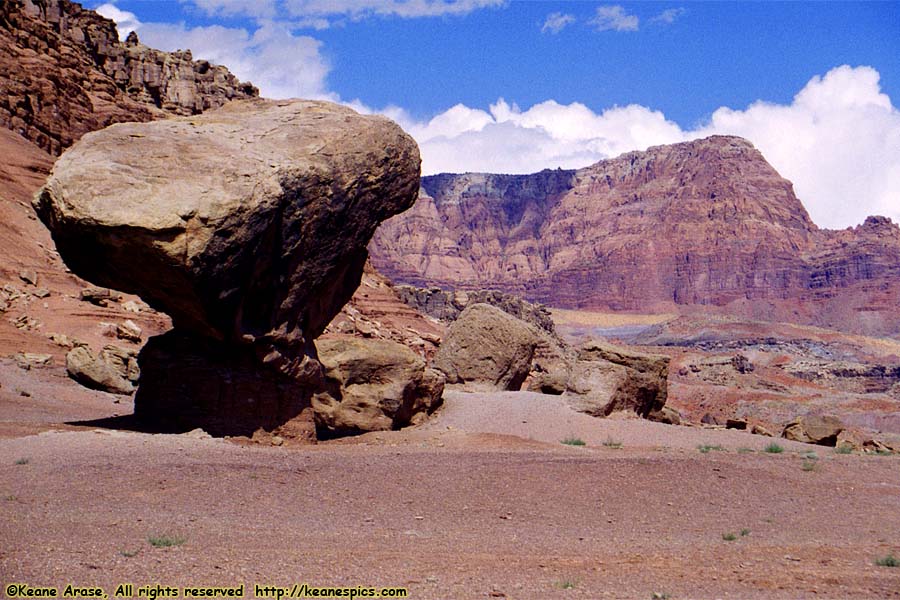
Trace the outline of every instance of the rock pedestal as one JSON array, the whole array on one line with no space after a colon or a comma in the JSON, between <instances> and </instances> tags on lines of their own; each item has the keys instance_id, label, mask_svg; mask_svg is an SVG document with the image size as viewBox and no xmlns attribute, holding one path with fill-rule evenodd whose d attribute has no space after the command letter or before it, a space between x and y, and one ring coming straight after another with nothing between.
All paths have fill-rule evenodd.
<instances>
[{"instance_id":1,"label":"rock pedestal","mask_svg":"<svg viewBox=\"0 0 900 600\"><path fill-rule=\"evenodd\" d=\"M52 233L61 256L74 272L95 284L140 295L149 305L172 316L174 332L149 341L139 360L143 376L135 404L138 416L186 427L206 425L221 433L244 433L251 425L270 429L305 414L311 395L322 390L324 379L313 342L358 287L367 255L366 246L379 222L411 206L417 195L420 160L416 143L394 123L382 117L360 115L347 108L325 102L248 100L235 102L201 115L148 123L120 124L89 134L61 156L35 202L36 211Z\"/></svg>"}]
</instances>

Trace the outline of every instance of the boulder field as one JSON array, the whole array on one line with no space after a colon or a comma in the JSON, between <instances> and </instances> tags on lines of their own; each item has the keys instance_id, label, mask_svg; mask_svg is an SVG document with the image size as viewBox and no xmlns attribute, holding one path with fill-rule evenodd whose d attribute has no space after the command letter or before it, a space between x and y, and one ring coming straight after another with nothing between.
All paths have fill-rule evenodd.
<instances>
[{"instance_id":1,"label":"boulder field","mask_svg":"<svg viewBox=\"0 0 900 600\"><path fill-rule=\"evenodd\" d=\"M379 222L412 206L418 192L420 160L416 143L391 121L324 102L241 100L204 114L148 123L118 124L88 135L61 156L33 204L40 218L50 230L62 258L73 271L94 284L134 293L172 318L173 330L149 339L138 359L143 377L134 403L137 417L177 430L200 426L215 434L250 434L260 428L298 438L314 438L311 395L325 391L325 377L313 342L357 289L367 255L366 246Z\"/></svg>"}]
</instances>

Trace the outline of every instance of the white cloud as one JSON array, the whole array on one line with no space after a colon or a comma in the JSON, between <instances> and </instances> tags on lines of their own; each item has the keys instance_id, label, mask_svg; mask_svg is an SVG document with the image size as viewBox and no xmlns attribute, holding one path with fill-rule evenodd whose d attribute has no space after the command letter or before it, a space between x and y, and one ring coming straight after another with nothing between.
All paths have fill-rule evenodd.
<instances>
[{"instance_id":1,"label":"white cloud","mask_svg":"<svg viewBox=\"0 0 900 600\"><path fill-rule=\"evenodd\" d=\"M295 35L284 25L274 22L264 22L253 34L242 28L229 28L218 25L188 28L184 24L142 23L136 28L141 41L146 45L164 50L190 49L195 59L205 59L216 64L224 65L242 81L250 81L260 89L261 95L272 98L304 97L336 100L336 95L328 92L326 81L331 66L321 53L322 42L312 37Z\"/></svg>"},{"instance_id":2,"label":"white cloud","mask_svg":"<svg viewBox=\"0 0 900 600\"><path fill-rule=\"evenodd\" d=\"M686 13L686 9L681 7L677 8L667 9L651 19L654 22L671 24L682 15Z\"/></svg>"},{"instance_id":3,"label":"white cloud","mask_svg":"<svg viewBox=\"0 0 900 600\"><path fill-rule=\"evenodd\" d=\"M123 11L111 3L104 3L94 10L103 17L113 20L116 24L120 39L124 41L130 32L136 30L140 23L135 14L127 11Z\"/></svg>"},{"instance_id":4,"label":"white cloud","mask_svg":"<svg viewBox=\"0 0 900 600\"><path fill-rule=\"evenodd\" d=\"M740 135L752 141L775 168L794 183L796 192L818 225L834 228L857 224L870 214L882 214L900 223L900 112L893 106L889 97L880 91L878 71L870 67L851 68L845 65L831 70L824 77L814 76L787 106L758 102L743 110L721 108L714 112L708 125L690 134L724 133Z\"/></svg>"},{"instance_id":5,"label":"white cloud","mask_svg":"<svg viewBox=\"0 0 900 600\"><path fill-rule=\"evenodd\" d=\"M244 15L256 18L274 18L277 14L276 0L179 0L182 2L190 2L194 4L209 15L218 15L226 17Z\"/></svg>"},{"instance_id":6,"label":"white cloud","mask_svg":"<svg viewBox=\"0 0 900 600\"><path fill-rule=\"evenodd\" d=\"M541 29L541 33L548 33L556 34L558 33L567 26L577 21L573 15L555 12L548 15Z\"/></svg>"},{"instance_id":7,"label":"white cloud","mask_svg":"<svg viewBox=\"0 0 900 600\"><path fill-rule=\"evenodd\" d=\"M450 15L464 15L479 9L506 5L506 0L283 0L288 13L296 17L327 17L344 16L355 20L372 16L395 16L404 18L431 17Z\"/></svg>"},{"instance_id":8,"label":"white cloud","mask_svg":"<svg viewBox=\"0 0 900 600\"><path fill-rule=\"evenodd\" d=\"M837 228L858 224L871 214L882 214L900 222L900 113L880 90L878 72L871 68L841 66L810 80L788 105L757 102L741 111L723 107L714 112L709 122L693 130L683 130L660 112L638 105L610 108L598 114L578 102L563 106L550 99L524 110L501 99L486 111L458 105L426 122L417 122L397 107L381 111L397 121L417 139L423 153L423 173L479 171L525 174L547 168L576 168L629 151L716 134L740 135L752 141L779 173L794 183L796 191L818 226Z\"/></svg>"},{"instance_id":9,"label":"white cloud","mask_svg":"<svg viewBox=\"0 0 900 600\"><path fill-rule=\"evenodd\" d=\"M605 31L609 30L618 31L637 31L639 28L639 18L635 15L628 14L626 10L620 5L608 5L597 7L595 17L588 22L599 31Z\"/></svg>"}]
</instances>

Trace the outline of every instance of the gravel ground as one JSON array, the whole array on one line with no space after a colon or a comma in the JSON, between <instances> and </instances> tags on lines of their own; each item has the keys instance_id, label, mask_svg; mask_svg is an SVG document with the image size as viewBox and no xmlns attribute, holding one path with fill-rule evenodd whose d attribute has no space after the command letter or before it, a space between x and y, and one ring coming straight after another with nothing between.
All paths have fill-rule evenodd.
<instances>
[{"instance_id":1,"label":"gravel ground","mask_svg":"<svg viewBox=\"0 0 900 600\"><path fill-rule=\"evenodd\" d=\"M818 447L816 461L802 457L808 446L786 444L782 455L736 450L755 447L755 436L630 421L599 421L562 410L560 402L530 394L466 395L449 392L446 406L432 422L416 430L379 433L314 446L266 447L195 437L87 429L7 435L0 442L0 581L47 585L79 584L112 587L119 583L178 585L245 585L276 584L405 586L416 599L517 598L651 598L654 592L672 598L900 598L900 569L875 566L877 558L900 552L900 457L838 455ZM182 543L166 548L153 547L148 539L166 535ZM569 447L557 441L568 434L584 437L587 447ZM697 451L700 443L719 444L724 450ZM602 444L610 437L622 443L620 450Z\"/></svg>"}]
</instances>

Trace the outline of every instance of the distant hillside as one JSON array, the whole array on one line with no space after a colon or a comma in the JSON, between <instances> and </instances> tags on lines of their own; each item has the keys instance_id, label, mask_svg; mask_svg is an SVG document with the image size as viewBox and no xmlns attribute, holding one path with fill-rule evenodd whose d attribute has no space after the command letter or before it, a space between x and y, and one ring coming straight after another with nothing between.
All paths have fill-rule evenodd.
<instances>
[{"instance_id":1,"label":"distant hillside","mask_svg":"<svg viewBox=\"0 0 900 600\"><path fill-rule=\"evenodd\" d=\"M480 174L440 175L423 178L420 198L413 209L384 223L370 246L376 268L397 282L459 289L498 288L556 307L665 312L701 309L765 319L821 325L862 333L900 335L900 228L885 218L872 217L855 229L828 231L815 227L788 181L782 178L750 143L737 137L716 136L705 139L629 153L576 171L548 171L522 176Z\"/></svg>"}]
</instances>

